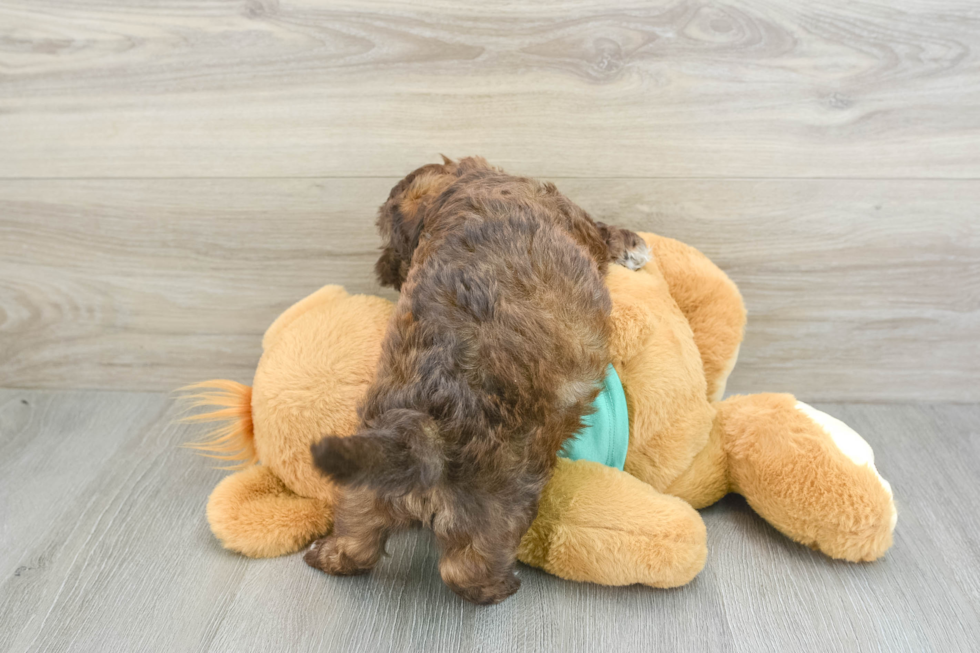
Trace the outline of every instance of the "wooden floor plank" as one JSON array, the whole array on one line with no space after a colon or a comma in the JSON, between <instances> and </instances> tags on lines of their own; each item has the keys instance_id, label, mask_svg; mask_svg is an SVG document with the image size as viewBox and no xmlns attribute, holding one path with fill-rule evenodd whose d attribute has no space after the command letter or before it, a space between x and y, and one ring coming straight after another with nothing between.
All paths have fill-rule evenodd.
<instances>
[{"instance_id":1,"label":"wooden floor plank","mask_svg":"<svg viewBox=\"0 0 980 653\"><path fill-rule=\"evenodd\" d=\"M435 547L426 532L414 531L395 538L378 570L365 577L338 579L310 570L297 555L271 560L246 560L222 550L207 530L203 500L222 475L175 445L196 435L184 425L173 425L169 397L158 394L0 390L0 450L5 457L0 483L4 521L0 598L0 651L171 650L250 651L540 651L824 651L829 650L966 651L980 636L980 552L974 546L980 531L962 508L980 502L974 471L980 463L980 405L890 405L822 404L818 406L852 424L874 446L878 468L893 485L900 511L894 546L883 560L869 564L839 563L787 540L754 514L742 499L732 496L701 512L708 529L709 555L705 569L694 582L680 589L610 588L567 582L522 566L522 591L498 607L479 608L462 602L439 582ZM11 541L22 548L13 567L9 555ZM37 494L45 506L24 497Z\"/></svg>"},{"instance_id":2,"label":"wooden floor plank","mask_svg":"<svg viewBox=\"0 0 980 653\"><path fill-rule=\"evenodd\" d=\"M284 308L327 282L342 284L352 292L380 293L371 273L380 241L373 224L375 212L396 178L283 180L92 180L0 181L0 377L7 386L163 390L216 376L250 382L258 358L261 333ZM980 231L975 210L980 204L980 181L782 180L556 180L561 189L600 219L673 237L700 248L737 282L751 314L741 357L728 386L732 392L789 391L811 400L980 401Z\"/></svg>"},{"instance_id":3,"label":"wooden floor plank","mask_svg":"<svg viewBox=\"0 0 980 653\"><path fill-rule=\"evenodd\" d=\"M7 0L0 9L0 69L4 75L0 90L0 177L396 176L441 151L453 156L479 152L504 165L548 176L980 178L980 65L977 57L980 14L968 0L824 3L631 1L605 2L508 3L505 7L441 0L395 5L384 0L121 3L68 0Z\"/></svg>"},{"instance_id":4,"label":"wooden floor plank","mask_svg":"<svg viewBox=\"0 0 980 653\"><path fill-rule=\"evenodd\" d=\"M874 447L876 467L894 488L899 514L894 546L882 560L869 564L842 564L788 541L755 515L742 498L730 497L704 512L727 508L731 535L713 539L725 559L716 565L725 578L724 595L736 593L741 599L727 603L733 634L742 651L832 650L935 651L967 651L980 632L976 584L980 578L980 552L962 536L970 532L975 539L978 532L948 500L954 496L969 502L980 500L980 490L969 480L980 461L980 407L822 404L819 408L849 423Z\"/></svg>"},{"instance_id":5,"label":"wooden floor plank","mask_svg":"<svg viewBox=\"0 0 980 653\"><path fill-rule=\"evenodd\" d=\"M40 540L47 533L36 528L40 518L47 526L74 521L74 513L65 496L66 488L84 488L96 482L102 462L132 436L130 429L143 427L159 413L165 400L157 394L138 395L111 393L60 393L56 395L19 391L0 391L0 501L3 517L0 533L0 577L30 575L46 563L46 559L32 560L26 557L27 553L39 548ZM86 433L94 439L96 445L82 437L64 437L73 433ZM79 493L79 500L88 500Z\"/></svg>"},{"instance_id":6,"label":"wooden floor plank","mask_svg":"<svg viewBox=\"0 0 980 653\"><path fill-rule=\"evenodd\" d=\"M232 598L246 568L243 558L223 552L211 535L203 518L204 499L222 474L175 446L186 439L186 427L171 424L176 415L169 395L126 393L46 393L0 390L4 413L24 399L46 413L25 424L13 438L32 443L6 463L16 472L0 477L5 525L16 527L10 536L16 546L4 549L2 570L17 564L15 572L3 574L0 594L0 651L193 650L206 645L221 621L222 607ZM25 490L58 500L52 507L21 499ZM3 429L4 443L11 434ZM89 472L81 476L76 466Z\"/></svg>"}]
</instances>

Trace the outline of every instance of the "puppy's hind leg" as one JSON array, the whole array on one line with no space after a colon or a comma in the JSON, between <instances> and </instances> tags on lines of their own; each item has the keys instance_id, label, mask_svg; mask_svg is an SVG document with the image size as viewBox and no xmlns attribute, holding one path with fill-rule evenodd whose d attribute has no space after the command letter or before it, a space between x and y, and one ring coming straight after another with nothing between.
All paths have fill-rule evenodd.
<instances>
[{"instance_id":1,"label":"puppy's hind leg","mask_svg":"<svg viewBox=\"0 0 980 653\"><path fill-rule=\"evenodd\" d=\"M384 547L393 527L393 520L378 504L373 491L353 488L346 491L337 509L332 533L314 542L304 556L304 560L311 566L333 575L358 575L370 571L377 563L384 551Z\"/></svg>"}]
</instances>

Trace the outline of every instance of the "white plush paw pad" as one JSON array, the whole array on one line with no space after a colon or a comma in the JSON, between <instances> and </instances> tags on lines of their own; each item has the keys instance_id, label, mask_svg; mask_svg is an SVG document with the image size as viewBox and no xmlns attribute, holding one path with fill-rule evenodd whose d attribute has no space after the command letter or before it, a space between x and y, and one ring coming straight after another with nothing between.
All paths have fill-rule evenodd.
<instances>
[{"instance_id":1,"label":"white plush paw pad","mask_svg":"<svg viewBox=\"0 0 980 653\"><path fill-rule=\"evenodd\" d=\"M847 457L857 465L870 467L889 496L893 497L892 487L878 472L874 464L874 455L871 446L856 432L845 423L798 400L795 405L796 409L802 412L823 429L831 438L836 447ZM897 519L897 513L893 508L890 528L894 529Z\"/></svg>"},{"instance_id":2,"label":"white plush paw pad","mask_svg":"<svg viewBox=\"0 0 980 653\"><path fill-rule=\"evenodd\" d=\"M647 244L641 240L637 246L626 250L623 254L619 263L631 270L640 270L651 258L651 253Z\"/></svg>"}]
</instances>

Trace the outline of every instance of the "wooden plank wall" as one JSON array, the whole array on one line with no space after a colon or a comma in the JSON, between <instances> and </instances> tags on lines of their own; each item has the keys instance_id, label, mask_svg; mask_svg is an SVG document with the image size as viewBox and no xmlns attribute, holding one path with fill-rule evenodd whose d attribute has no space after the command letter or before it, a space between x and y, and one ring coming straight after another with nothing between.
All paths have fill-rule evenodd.
<instances>
[{"instance_id":1,"label":"wooden plank wall","mask_svg":"<svg viewBox=\"0 0 980 653\"><path fill-rule=\"evenodd\" d=\"M124 3L118 0L7 0L0 5L0 386L161 390L215 375L248 381L257 359L261 332L283 308L324 283L342 283L355 292L379 292L369 274L377 245L373 213L399 176L444 152L452 157L478 153L513 172L549 178L598 218L682 239L707 253L740 284L751 314L731 391L785 390L816 401L977 401L980 392L980 10L974 2L953 0L837 3L556 1L538 3L222 0Z\"/></svg>"}]
</instances>

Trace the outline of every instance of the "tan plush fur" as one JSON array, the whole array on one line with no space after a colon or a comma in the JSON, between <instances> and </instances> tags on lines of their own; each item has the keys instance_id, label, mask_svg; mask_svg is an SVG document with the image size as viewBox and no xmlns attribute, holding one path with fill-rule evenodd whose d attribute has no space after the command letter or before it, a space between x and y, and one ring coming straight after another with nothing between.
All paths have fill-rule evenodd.
<instances>
[{"instance_id":1,"label":"tan plush fur","mask_svg":"<svg viewBox=\"0 0 980 653\"><path fill-rule=\"evenodd\" d=\"M337 286L328 286L307 298L276 321L263 341L264 349L253 384L252 403L256 450L262 463L272 468L289 488L298 495L333 500L337 489L312 466L310 445L327 433L350 436L358 426L356 406L373 380L381 349L381 343L392 308L391 303L378 297L350 296Z\"/></svg>"},{"instance_id":2,"label":"tan plush fur","mask_svg":"<svg viewBox=\"0 0 980 653\"><path fill-rule=\"evenodd\" d=\"M822 551L833 557L856 561L869 561L878 558L892 543L892 518L894 511L892 498L868 466L856 466L802 413L794 408L795 398L785 394L764 394L745 397L732 397L720 406L726 421L724 449L727 455L731 489L746 497L752 508L779 530L797 541Z\"/></svg>"},{"instance_id":3,"label":"tan plush fur","mask_svg":"<svg viewBox=\"0 0 980 653\"><path fill-rule=\"evenodd\" d=\"M791 395L753 395L717 401L739 350L746 313L736 286L701 253L677 241L643 233L654 257L636 273L612 265L607 281L613 304L610 352L626 392L631 432L625 473L590 462L561 461L545 489L536 520L522 541L519 559L565 578L614 585L638 583L667 588L689 582L703 567L707 549L704 526L696 511L730 492L741 493L761 516L790 538L837 558L856 561L877 559L891 546L896 511L890 491L869 464L849 458L826 428L799 409ZM248 463L253 448L262 463L229 476L216 487L209 501L208 517L214 532L226 547L257 558L294 552L329 530L338 490L312 468L309 446L324 433L348 435L357 427L356 407L373 378L392 304L376 297L352 296L330 285L290 308L269 328L251 392L251 415L240 409L247 398L247 386L219 385L221 403L211 415L231 419L230 427L201 447Z\"/></svg>"},{"instance_id":4,"label":"tan plush fur","mask_svg":"<svg viewBox=\"0 0 980 653\"><path fill-rule=\"evenodd\" d=\"M608 585L625 585L639 583L662 588L679 586L687 583L702 569L707 553L705 526L697 512L688 504L678 498L660 493L638 479L616 469L593 462L560 460L558 468L543 494L537 518L522 541L519 557L522 561L569 580L597 582Z\"/></svg>"},{"instance_id":5,"label":"tan plush fur","mask_svg":"<svg viewBox=\"0 0 980 653\"><path fill-rule=\"evenodd\" d=\"M660 237L648 239L657 266L665 278L670 294L689 323L702 360L709 398L714 402L722 398L727 378L735 364L745 325L746 313L741 296L735 284L698 250L672 239Z\"/></svg>"},{"instance_id":6,"label":"tan plush fur","mask_svg":"<svg viewBox=\"0 0 980 653\"><path fill-rule=\"evenodd\" d=\"M714 412L707 398L706 383L700 355L687 320L678 308L656 263L651 261L639 275L617 266L611 268L606 281L613 301L611 351L626 394L630 425L630 439L625 470L661 492L685 470L706 443Z\"/></svg>"},{"instance_id":7,"label":"tan plush fur","mask_svg":"<svg viewBox=\"0 0 980 653\"><path fill-rule=\"evenodd\" d=\"M274 557L303 547L330 527L333 511L333 499L308 498L293 493L267 465L256 465L226 478L214 489L207 508L208 519L214 533L225 547L255 558Z\"/></svg>"}]
</instances>

